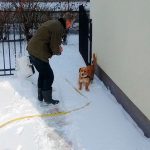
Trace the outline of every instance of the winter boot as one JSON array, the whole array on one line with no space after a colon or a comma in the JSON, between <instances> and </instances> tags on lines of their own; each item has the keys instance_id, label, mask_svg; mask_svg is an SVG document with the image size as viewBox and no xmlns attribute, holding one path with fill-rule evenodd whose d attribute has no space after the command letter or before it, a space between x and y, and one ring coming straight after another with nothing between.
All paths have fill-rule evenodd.
<instances>
[{"instance_id":1,"label":"winter boot","mask_svg":"<svg viewBox=\"0 0 150 150\"><path fill-rule=\"evenodd\" d=\"M38 99L39 101L43 101L43 97L41 88L38 88Z\"/></svg>"},{"instance_id":2,"label":"winter boot","mask_svg":"<svg viewBox=\"0 0 150 150\"><path fill-rule=\"evenodd\" d=\"M52 89L49 90L43 91L42 92L43 98L46 103L49 104L53 104L54 105L59 103L59 101L57 100L53 100L52 97Z\"/></svg>"}]
</instances>

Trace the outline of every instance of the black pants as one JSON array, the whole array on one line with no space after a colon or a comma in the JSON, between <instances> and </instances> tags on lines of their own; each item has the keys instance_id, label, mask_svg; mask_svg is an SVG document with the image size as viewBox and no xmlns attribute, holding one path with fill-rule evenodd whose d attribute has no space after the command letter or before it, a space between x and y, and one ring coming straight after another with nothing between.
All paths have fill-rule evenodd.
<instances>
[{"instance_id":1,"label":"black pants","mask_svg":"<svg viewBox=\"0 0 150 150\"><path fill-rule=\"evenodd\" d=\"M38 80L38 88L39 88L43 91L49 90L52 89L52 85L54 80L54 76L52 68L51 68L49 63L47 62L45 62L35 57L30 55L30 59L31 63L35 66L36 69L39 73Z\"/></svg>"},{"instance_id":2,"label":"black pants","mask_svg":"<svg viewBox=\"0 0 150 150\"><path fill-rule=\"evenodd\" d=\"M63 37L63 42L66 46L67 42L67 37L69 30L66 30L66 31Z\"/></svg>"}]
</instances>

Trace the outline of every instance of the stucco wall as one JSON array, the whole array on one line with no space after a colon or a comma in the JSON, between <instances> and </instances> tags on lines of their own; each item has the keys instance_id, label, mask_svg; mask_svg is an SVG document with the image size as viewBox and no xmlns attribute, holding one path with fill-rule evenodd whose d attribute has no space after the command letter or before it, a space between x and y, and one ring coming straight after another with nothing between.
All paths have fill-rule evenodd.
<instances>
[{"instance_id":1,"label":"stucco wall","mask_svg":"<svg viewBox=\"0 0 150 150\"><path fill-rule=\"evenodd\" d=\"M150 120L150 0L91 0L91 17L93 21L93 52L95 52L98 58L98 64L120 88L133 102Z\"/></svg>"}]
</instances>

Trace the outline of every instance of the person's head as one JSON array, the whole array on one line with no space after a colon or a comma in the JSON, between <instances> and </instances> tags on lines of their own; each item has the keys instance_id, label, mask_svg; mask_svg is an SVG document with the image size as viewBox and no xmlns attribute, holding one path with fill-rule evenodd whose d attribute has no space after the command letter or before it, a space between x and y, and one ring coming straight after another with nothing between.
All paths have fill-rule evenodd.
<instances>
[{"instance_id":1,"label":"person's head","mask_svg":"<svg viewBox=\"0 0 150 150\"><path fill-rule=\"evenodd\" d=\"M64 14L63 17L65 19L66 23L66 29L69 29L72 25L73 22L75 18L75 16L69 12L68 12Z\"/></svg>"}]
</instances>

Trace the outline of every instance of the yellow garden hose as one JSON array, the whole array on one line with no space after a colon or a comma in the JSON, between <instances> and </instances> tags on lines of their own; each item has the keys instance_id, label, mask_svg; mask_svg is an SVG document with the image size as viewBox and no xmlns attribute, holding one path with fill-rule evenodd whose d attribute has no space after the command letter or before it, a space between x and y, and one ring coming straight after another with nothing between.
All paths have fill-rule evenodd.
<instances>
[{"instance_id":1,"label":"yellow garden hose","mask_svg":"<svg viewBox=\"0 0 150 150\"><path fill-rule=\"evenodd\" d=\"M85 104L84 106L68 111L64 112L66 111L52 113L46 114L34 114L36 115L25 116L17 118L12 119L3 123L0 123L0 128L2 128L12 123L23 120L27 119L38 118L54 117L65 115L72 113L72 112L80 110L88 106L90 103Z\"/></svg>"},{"instance_id":2,"label":"yellow garden hose","mask_svg":"<svg viewBox=\"0 0 150 150\"><path fill-rule=\"evenodd\" d=\"M44 114L38 114L26 116L15 118L10 120L3 123L0 123L0 128L2 128L12 123L23 120L27 119L38 118L54 117L65 115L72 113L72 112L80 110L86 107L91 103L89 102L86 103L86 104L78 108L70 110L71 111L65 111L52 113ZM72 86L79 94L86 98L88 98L86 96L82 94L79 90ZM68 82L70 81L66 79L66 81L70 84L72 83Z\"/></svg>"}]
</instances>

